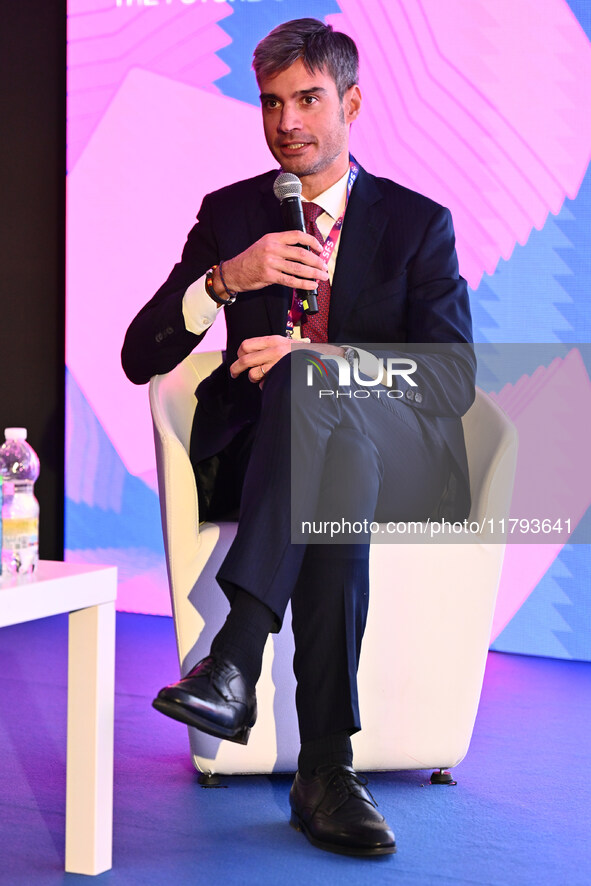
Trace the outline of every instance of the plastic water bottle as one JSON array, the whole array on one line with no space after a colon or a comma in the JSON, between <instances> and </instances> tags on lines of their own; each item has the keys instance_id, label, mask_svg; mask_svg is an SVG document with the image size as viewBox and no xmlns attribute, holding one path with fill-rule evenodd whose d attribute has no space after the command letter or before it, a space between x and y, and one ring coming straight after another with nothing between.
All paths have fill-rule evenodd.
<instances>
[{"instance_id":1,"label":"plastic water bottle","mask_svg":"<svg viewBox=\"0 0 591 886\"><path fill-rule=\"evenodd\" d=\"M34 484L39 475L39 460L35 452L26 440L27 432L25 428L5 428L5 443L0 448L0 474L3 479L2 530L2 573L25 574L33 572L38 562L38 541L39 505L34 493Z\"/></svg>"}]
</instances>

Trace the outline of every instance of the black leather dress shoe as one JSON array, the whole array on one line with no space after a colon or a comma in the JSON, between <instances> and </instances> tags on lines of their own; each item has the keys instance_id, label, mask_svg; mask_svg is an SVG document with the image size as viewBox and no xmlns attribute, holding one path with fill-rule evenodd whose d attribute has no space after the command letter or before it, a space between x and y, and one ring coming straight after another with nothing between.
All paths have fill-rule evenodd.
<instances>
[{"instance_id":1,"label":"black leather dress shoe","mask_svg":"<svg viewBox=\"0 0 591 886\"><path fill-rule=\"evenodd\" d=\"M366 780L358 775L351 767L342 765L326 765L318 768L314 777L306 781L297 773L290 792L291 825L302 832L314 846L337 853L359 856L374 856L396 853L395 838L383 816L377 811L375 801L365 788Z\"/></svg>"},{"instance_id":2,"label":"black leather dress shoe","mask_svg":"<svg viewBox=\"0 0 591 886\"><path fill-rule=\"evenodd\" d=\"M163 688L152 703L154 708L172 718L214 736L247 745L251 727L255 724L257 713L256 696L254 690L248 687L239 669L224 659L209 656L200 662L181 680Z\"/></svg>"}]
</instances>

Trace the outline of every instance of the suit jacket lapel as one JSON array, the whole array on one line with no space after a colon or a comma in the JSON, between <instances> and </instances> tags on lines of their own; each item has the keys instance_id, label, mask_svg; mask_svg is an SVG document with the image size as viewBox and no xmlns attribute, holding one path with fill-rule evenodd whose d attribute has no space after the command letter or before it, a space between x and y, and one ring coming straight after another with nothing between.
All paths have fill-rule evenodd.
<instances>
[{"instance_id":1,"label":"suit jacket lapel","mask_svg":"<svg viewBox=\"0 0 591 886\"><path fill-rule=\"evenodd\" d=\"M328 331L328 341L339 341L340 332L362 286L364 276L367 268L373 261L388 219L380 192L373 178L360 167L359 174L351 192L341 234L335 272L332 284Z\"/></svg>"}]
</instances>

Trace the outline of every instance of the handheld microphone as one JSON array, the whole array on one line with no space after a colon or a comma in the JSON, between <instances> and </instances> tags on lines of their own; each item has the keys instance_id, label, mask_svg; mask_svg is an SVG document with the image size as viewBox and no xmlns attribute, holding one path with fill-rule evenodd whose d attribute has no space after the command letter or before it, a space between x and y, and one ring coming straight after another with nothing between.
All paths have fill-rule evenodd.
<instances>
[{"instance_id":1,"label":"handheld microphone","mask_svg":"<svg viewBox=\"0 0 591 886\"><path fill-rule=\"evenodd\" d=\"M302 185L300 180L295 174L285 172L278 175L274 183L273 190L276 197L280 202L285 230L295 230L306 232L306 229L301 200ZM318 293L317 289L312 291L296 289L296 293L302 302L305 313L312 315L318 313L317 297Z\"/></svg>"}]
</instances>

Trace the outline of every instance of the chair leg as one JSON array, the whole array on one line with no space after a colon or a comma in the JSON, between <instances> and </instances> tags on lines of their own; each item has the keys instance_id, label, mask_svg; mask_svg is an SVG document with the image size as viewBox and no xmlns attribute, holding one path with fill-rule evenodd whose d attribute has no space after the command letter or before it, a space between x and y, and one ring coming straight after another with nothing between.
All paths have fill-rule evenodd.
<instances>
[{"instance_id":1,"label":"chair leg","mask_svg":"<svg viewBox=\"0 0 591 886\"><path fill-rule=\"evenodd\" d=\"M430 784L435 785L442 785L455 786L457 783L453 778L450 772L444 769L440 769L433 772L430 779Z\"/></svg>"},{"instance_id":2,"label":"chair leg","mask_svg":"<svg viewBox=\"0 0 591 886\"><path fill-rule=\"evenodd\" d=\"M201 772L198 777L198 782L201 787L206 788L212 788L227 787L227 785L222 785L221 782L220 776L214 773L208 772Z\"/></svg>"}]
</instances>

